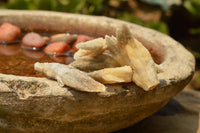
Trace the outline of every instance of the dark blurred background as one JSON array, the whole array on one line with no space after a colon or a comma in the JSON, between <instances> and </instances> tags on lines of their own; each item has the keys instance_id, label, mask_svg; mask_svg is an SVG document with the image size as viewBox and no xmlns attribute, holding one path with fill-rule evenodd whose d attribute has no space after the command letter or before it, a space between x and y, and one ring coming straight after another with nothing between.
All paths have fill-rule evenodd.
<instances>
[{"instance_id":1,"label":"dark blurred background","mask_svg":"<svg viewBox=\"0 0 200 133\"><path fill-rule=\"evenodd\" d=\"M176 40L182 43L186 48L192 52L196 59L196 69L197 69L195 81L198 85L194 88L200 89L200 71L199 73L200 65L200 0L0 0L0 9L11 9L34 10L49 10L54 11L75 13L93 15L97 15L106 16L127 21L141 25L150 28L157 30L165 34L167 34Z\"/></svg>"}]
</instances>

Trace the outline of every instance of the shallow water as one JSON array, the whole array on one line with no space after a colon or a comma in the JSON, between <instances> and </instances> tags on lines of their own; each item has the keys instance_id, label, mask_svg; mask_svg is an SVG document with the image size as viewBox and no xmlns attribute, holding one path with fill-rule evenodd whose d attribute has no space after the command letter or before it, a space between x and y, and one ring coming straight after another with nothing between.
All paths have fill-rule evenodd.
<instances>
[{"instance_id":1,"label":"shallow water","mask_svg":"<svg viewBox=\"0 0 200 133\"><path fill-rule=\"evenodd\" d=\"M56 62L68 64L72 61L72 57L61 56L59 57L50 56L46 55L43 51L34 51L26 50L21 48L20 44L10 44L8 45L0 44L0 73L6 74L10 74L24 76L44 77L45 77L45 75L41 73L34 70L34 63L37 62Z\"/></svg>"}]
</instances>

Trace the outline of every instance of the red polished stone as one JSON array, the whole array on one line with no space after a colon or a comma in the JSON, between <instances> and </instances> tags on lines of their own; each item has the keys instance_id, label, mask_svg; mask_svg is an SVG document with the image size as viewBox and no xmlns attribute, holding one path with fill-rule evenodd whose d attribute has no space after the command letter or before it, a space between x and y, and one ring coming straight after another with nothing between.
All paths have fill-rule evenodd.
<instances>
[{"instance_id":1,"label":"red polished stone","mask_svg":"<svg viewBox=\"0 0 200 133\"><path fill-rule=\"evenodd\" d=\"M94 38L84 35L78 35L77 38L76 42L74 43L72 47L73 51L73 53L77 52L78 50L76 47L77 44L79 43L88 41L94 39Z\"/></svg>"},{"instance_id":2,"label":"red polished stone","mask_svg":"<svg viewBox=\"0 0 200 133\"><path fill-rule=\"evenodd\" d=\"M29 32L31 33L28 33L23 37L22 42L22 46L29 48L33 48L34 51L34 48L38 49L44 47L46 44L46 40L38 34L33 32Z\"/></svg>"},{"instance_id":3,"label":"red polished stone","mask_svg":"<svg viewBox=\"0 0 200 133\"><path fill-rule=\"evenodd\" d=\"M0 41L2 41L11 42L19 40L21 36L21 32L20 28L16 26L9 23L3 23L0 27Z\"/></svg>"},{"instance_id":4,"label":"red polished stone","mask_svg":"<svg viewBox=\"0 0 200 133\"><path fill-rule=\"evenodd\" d=\"M54 42L56 43L52 43L47 46L44 50L45 53L53 55L54 54L59 54L64 53L70 50L71 49L69 45L67 43L63 42Z\"/></svg>"}]
</instances>

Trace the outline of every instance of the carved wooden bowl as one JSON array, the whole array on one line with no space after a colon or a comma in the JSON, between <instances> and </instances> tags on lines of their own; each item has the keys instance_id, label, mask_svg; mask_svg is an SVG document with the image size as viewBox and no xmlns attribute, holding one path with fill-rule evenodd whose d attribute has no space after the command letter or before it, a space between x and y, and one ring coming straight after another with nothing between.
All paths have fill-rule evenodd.
<instances>
[{"instance_id":1,"label":"carved wooden bowl","mask_svg":"<svg viewBox=\"0 0 200 133\"><path fill-rule=\"evenodd\" d=\"M194 58L191 53L186 50L182 45L168 36L147 28L142 27L135 24L125 22L105 17L90 16L74 14L62 13L43 11L27 11L5 10L0 10L0 24L4 22L9 22L18 26L23 30L28 31L66 32L88 35L98 37L106 35L114 35L117 27L124 23L129 27L133 35L147 47L155 61L164 71L158 74L158 77L161 83L153 90L147 92L138 87L134 83L109 85L105 93L89 93L77 91L68 87L60 87L55 80L44 78L29 77L1 74L0 75L0 131L11 132L29 133L36 132L46 132L50 133L59 132L109 132L118 130L134 124L149 116L160 109L168 102L170 98L174 96L183 89L190 80L194 72L195 62ZM33 93L29 86L39 84L35 89ZM12 88L15 84L19 85L17 89ZM22 93L26 97L24 98L20 97Z\"/></svg>"}]
</instances>

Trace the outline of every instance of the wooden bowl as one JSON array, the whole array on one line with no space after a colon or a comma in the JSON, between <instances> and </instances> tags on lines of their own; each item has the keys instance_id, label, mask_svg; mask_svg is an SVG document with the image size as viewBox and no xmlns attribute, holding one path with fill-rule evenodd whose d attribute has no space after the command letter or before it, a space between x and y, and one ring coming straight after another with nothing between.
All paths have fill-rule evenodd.
<instances>
[{"instance_id":1,"label":"wooden bowl","mask_svg":"<svg viewBox=\"0 0 200 133\"><path fill-rule=\"evenodd\" d=\"M45 78L28 77L0 74L0 127L1 131L10 132L30 133L34 132L41 133L46 132L50 133L59 132L92 132L112 132L127 127L136 123L149 116L160 109L168 102L170 98L174 96L183 89L192 77L195 67L195 60L191 53L186 50L182 45L168 36L153 30L139 26L135 24L125 22L118 20L105 17L102 17L43 11L28 11L6 10L1 10L0 15L0 24L4 22L9 22L18 26L25 31L62 32L67 32L80 34L84 34L96 37L115 34L115 30L124 23L129 27L133 35L147 47L151 53L155 61L164 71L158 75L160 83L154 90L146 92L144 91L133 83L108 85L108 89L103 93L89 93L77 91L68 87L62 87L58 86L57 82L53 80Z\"/></svg>"}]
</instances>

